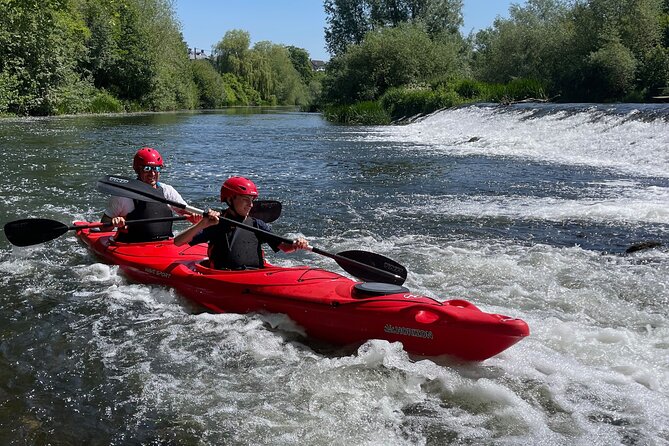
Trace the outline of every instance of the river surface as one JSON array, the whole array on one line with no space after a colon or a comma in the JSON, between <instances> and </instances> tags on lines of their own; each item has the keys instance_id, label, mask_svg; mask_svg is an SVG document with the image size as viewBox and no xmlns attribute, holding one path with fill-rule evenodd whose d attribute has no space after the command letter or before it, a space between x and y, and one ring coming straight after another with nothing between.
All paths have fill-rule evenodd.
<instances>
[{"instance_id":1,"label":"river surface","mask_svg":"<svg viewBox=\"0 0 669 446\"><path fill-rule=\"evenodd\" d=\"M446 358L426 359L407 356L400 344L374 340L353 351L315 345L296 336L283 316L202 313L168 288L131 283L113 266L98 263L70 233L42 245L16 249L0 235L0 444L181 445L247 444L314 445L433 445L456 444L515 445L669 445L669 106L522 105L503 108L481 105L442 111L407 126L351 127L327 124L320 115L277 110L234 109L222 112L0 120L0 223L33 216L68 222L79 219L98 220L108 198L95 190L95 180L109 173L130 176L134 150L146 145L160 149L168 165L161 177L196 207L216 206L220 183L231 174L254 178L263 198L282 200L285 212L274 224L275 233L307 236L314 245L332 252L358 248L388 256L407 266L410 290L440 299L465 298L487 311L525 319L532 335L501 354L481 363L462 363ZM283 265L310 264L340 272L332 260L304 252L292 255L270 254L270 261ZM650 241L663 243L661 247L624 254L630 246Z\"/></svg>"}]
</instances>

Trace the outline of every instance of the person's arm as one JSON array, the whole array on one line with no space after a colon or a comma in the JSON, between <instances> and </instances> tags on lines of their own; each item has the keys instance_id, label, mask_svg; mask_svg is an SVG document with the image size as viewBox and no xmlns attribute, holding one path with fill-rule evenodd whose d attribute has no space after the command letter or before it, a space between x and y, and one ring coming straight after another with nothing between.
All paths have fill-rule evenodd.
<instances>
[{"instance_id":1,"label":"person's arm","mask_svg":"<svg viewBox=\"0 0 669 446\"><path fill-rule=\"evenodd\" d=\"M261 239L269 245L275 252L279 250L286 253L291 253L299 249L307 249L309 245L308 241L303 237L299 237L289 244L284 242L278 243L280 244L272 243L270 239L266 238ZM256 223L258 228L270 233L272 232L271 226L265 222L261 220L256 219Z\"/></svg>"},{"instance_id":2,"label":"person's arm","mask_svg":"<svg viewBox=\"0 0 669 446\"><path fill-rule=\"evenodd\" d=\"M134 204L132 200L124 197L119 197L113 196L110 200L107 208L101 216L100 221L104 223L110 223L111 226L120 228L125 226L125 216L134 210Z\"/></svg>"},{"instance_id":3,"label":"person's arm","mask_svg":"<svg viewBox=\"0 0 669 446\"><path fill-rule=\"evenodd\" d=\"M163 188L163 192L166 198L172 201L187 205L186 201L182 197L175 188L171 186L161 182L160 185ZM203 216L200 214L192 214L188 212L183 209L177 207L169 206L171 210L179 215L186 216L188 221L195 224L202 220Z\"/></svg>"},{"instance_id":4,"label":"person's arm","mask_svg":"<svg viewBox=\"0 0 669 446\"><path fill-rule=\"evenodd\" d=\"M197 234L204 229L210 226L218 224L219 220L220 213L216 211L208 210L206 218L202 218L198 223L188 228L182 232L177 235L174 239L174 245L179 246L190 243Z\"/></svg>"},{"instance_id":5,"label":"person's arm","mask_svg":"<svg viewBox=\"0 0 669 446\"><path fill-rule=\"evenodd\" d=\"M297 250L302 249L307 249L309 246L308 240L303 237L298 237L297 239L293 240L292 244L288 244L283 242L278 245L278 248L282 251L286 253L291 253Z\"/></svg>"}]
</instances>

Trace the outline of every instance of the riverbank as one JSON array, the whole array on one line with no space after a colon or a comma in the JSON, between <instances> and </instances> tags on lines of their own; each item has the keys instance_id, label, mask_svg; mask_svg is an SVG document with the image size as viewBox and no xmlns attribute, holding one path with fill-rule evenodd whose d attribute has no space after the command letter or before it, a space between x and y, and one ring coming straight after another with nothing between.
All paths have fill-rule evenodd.
<instances>
[{"instance_id":1,"label":"riverbank","mask_svg":"<svg viewBox=\"0 0 669 446\"><path fill-rule=\"evenodd\" d=\"M550 100L546 93L547 89L541 82L530 79L517 79L505 84L486 83L468 79L461 79L447 82L440 82L420 86L392 88L375 101L365 101L352 104L329 105L324 108L324 115L327 120L334 123L353 125L371 125L402 124L412 122L421 117L446 108L477 103L492 103L507 104L530 99L534 102L546 102Z\"/></svg>"}]
</instances>

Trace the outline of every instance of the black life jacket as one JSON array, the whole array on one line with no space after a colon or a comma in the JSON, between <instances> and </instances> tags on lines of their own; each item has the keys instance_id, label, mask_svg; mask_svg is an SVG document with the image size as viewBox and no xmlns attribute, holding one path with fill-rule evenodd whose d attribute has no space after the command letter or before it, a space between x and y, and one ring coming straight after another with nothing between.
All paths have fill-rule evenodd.
<instances>
[{"instance_id":1,"label":"black life jacket","mask_svg":"<svg viewBox=\"0 0 669 446\"><path fill-rule=\"evenodd\" d=\"M264 267L263 257L261 243L255 233L247 230L236 228L231 228L227 222L220 222L221 228L224 232L221 236L216 238L216 243L210 244L209 254L210 260L216 269L232 269L234 270L252 268L260 268ZM258 228L255 218L250 217L246 217L242 223Z\"/></svg>"},{"instance_id":2,"label":"black life jacket","mask_svg":"<svg viewBox=\"0 0 669 446\"><path fill-rule=\"evenodd\" d=\"M120 242L130 243L163 240L173 237L171 221L144 224L130 225L124 230L119 231L115 239ZM169 217L173 215L170 207L162 203L133 200L135 209L126 216L126 220L137 220L141 219ZM157 189L164 198L163 189L158 184Z\"/></svg>"}]
</instances>

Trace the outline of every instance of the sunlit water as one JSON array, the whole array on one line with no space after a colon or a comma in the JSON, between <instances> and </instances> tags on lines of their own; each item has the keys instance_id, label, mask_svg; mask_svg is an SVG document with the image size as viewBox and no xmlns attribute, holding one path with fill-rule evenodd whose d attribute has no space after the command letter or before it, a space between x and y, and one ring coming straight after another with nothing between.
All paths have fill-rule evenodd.
<instances>
[{"instance_id":1,"label":"sunlit water","mask_svg":"<svg viewBox=\"0 0 669 446\"><path fill-rule=\"evenodd\" d=\"M279 315L215 315L202 313L169 289L130 283L112 266L100 264L70 234L43 245L19 249L0 238L0 444L342 444L368 445L517 444L648 445L669 444L669 109L663 106L521 106L512 108L470 107L444 111L407 126L360 128L328 125L318 115L276 111L62 118L0 121L0 221L37 216L67 222L77 219L96 220L108 199L94 190L95 179L108 174L131 174L130 161L135 149L146 144L161 150L169 165L162 177L197 207L216 206L220 182L230 175L243 174L257 181L263 197L282 200L285 212L273 229L285 235L305 234L315 246L334 252L358 247L392 257L409 268L408 288L439 299L466 298L487 311L523 318L531 326L531 337L484 363L463 364L444 358L428 360L406 356L400 345L374 340L351 352L303 341L290 321ZM271 256L273 262L286 265L307 264L338 270L327 258L302 253ZM628 246L652 240L664 245L625 256Z\"/></svg>"}]
</instances>

